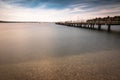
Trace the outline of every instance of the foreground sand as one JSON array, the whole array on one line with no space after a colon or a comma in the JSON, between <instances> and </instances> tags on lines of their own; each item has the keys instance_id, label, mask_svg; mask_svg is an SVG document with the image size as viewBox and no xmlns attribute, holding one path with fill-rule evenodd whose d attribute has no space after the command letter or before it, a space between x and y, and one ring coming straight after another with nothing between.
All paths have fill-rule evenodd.
<instances>
[{"instance_id":1,"label":"foreground sand","mask_svg":"<svg viewBox=\"0 0 120 80\"><path fill-rule=\"evenodd\" d=\"M71 54L71 56L55 58L50 58L42 60L36 60L22 63L10 64L0 65L0 80L120 80L120 56L119 51L102 51L104 52L89 53L81 54L73 56Z\"/></svg>"}]
</instances>

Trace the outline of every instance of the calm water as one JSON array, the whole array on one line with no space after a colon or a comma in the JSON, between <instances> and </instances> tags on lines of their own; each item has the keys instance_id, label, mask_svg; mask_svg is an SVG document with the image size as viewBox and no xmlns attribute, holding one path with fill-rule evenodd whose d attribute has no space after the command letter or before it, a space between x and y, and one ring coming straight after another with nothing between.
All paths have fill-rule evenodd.
<instances>
[{"instance_id":1,"label":"calm water","mask_svg":"<svg viewBox=\"0 0 120 80\"><path fill-rule=\"evenodd\" d=\"M93 30L78 28L68 27L54 24L54 23L12 23L0 23L0 64L4 64L19 63L27 61L41 60L44 59L51 57L55 57L55 58L59 57L63 57L81 54L92 53L96 53L101 51L118 50L120 49L120 26L113 26L112 29L113 30L118 32L107 33L106 31L101 31Z\"/></svg>"}]
</instances>

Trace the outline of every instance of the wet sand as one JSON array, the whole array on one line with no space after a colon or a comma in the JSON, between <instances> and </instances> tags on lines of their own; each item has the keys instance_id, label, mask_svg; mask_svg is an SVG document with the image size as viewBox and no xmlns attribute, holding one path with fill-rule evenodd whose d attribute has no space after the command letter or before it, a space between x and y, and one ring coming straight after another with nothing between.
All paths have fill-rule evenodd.
<instances>
[{"instance_id":1,"label":"wet sand","mask_svg":"<svg viewBox=\"0 0 120 80\"><path fill-rule=\"evenodd\" d=\"M120 80L120 57L119 50L113 50L115 51L110 50L108 51L104 51L93 53L88 53L76 55L73 55L64 57L52 58L54 57L49 57L45 59L41 60L36 60L23 62L19 63L11 64L6 64L0 65L0 80Z\"/></svg>"}]
</instances>

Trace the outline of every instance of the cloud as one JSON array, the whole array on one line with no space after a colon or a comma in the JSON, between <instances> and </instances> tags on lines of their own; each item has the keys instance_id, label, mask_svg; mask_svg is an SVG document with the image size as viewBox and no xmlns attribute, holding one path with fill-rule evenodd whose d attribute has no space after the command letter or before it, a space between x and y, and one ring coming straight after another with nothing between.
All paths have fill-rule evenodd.
<instances>
[{"instance_id":1,"label":"cloud","mask_svg":"<svg viewBox=\"0 0 120 80\"><path fill-rule=\"evenodd\" d=\"M55 21L70 20L87 19L102 16L100 17L105 16L111 15L109 16L119 15L120 11L120 1L118 0L108 0L110 1L104 0L61 0L63 1L59 0L0 0L0 19L3 20L27 21Z\"/></svg>"},{"instance_id":2,"label":"cloud","mask_svg":"<svg viewBox=\"0 0 120 80\"><path fill-rule=\"evenodd\" d=\"M61 16L65 17L67 15L67 11L69 10L65 9L63 10L49 9L45 9L43 8L47 5L44 4L36 8L28 8L22 7L18 5L11 5L7 3L2 2L1 4L2 6L0 8L1 13L0 14L1 15L0 18L3 20L15 20L20 21L18 20L23 21L29 21L27 20L32 21L51 21L60 20L62 17Z\"/></svg>"}]
</instances>

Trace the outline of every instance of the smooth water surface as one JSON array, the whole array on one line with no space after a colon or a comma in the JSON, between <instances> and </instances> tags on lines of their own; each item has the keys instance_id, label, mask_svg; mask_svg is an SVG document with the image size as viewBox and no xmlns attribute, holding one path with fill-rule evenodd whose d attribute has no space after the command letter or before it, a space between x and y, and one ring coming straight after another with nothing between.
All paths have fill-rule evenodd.
<instances>
[{"instance_id":1,"label":"smooth water surface","mask_svg":"<svg viewBox=\"0 0 120 80\"><path fill-rule=\"evenodd\" d=\"M78 28L64 26L53 24L55 23L1 23L0 26L0 64L13 63L32 60L48 58L49 57L63 57L68 56L81 54L98 52L108 50L119 50L120 48L120 33L109 33L105 31L101 31L93 30ZM117 26L117 30L120 30L119 26ZM112 29L114 27L113 25Z\"/></svg>"}]
</instances>

